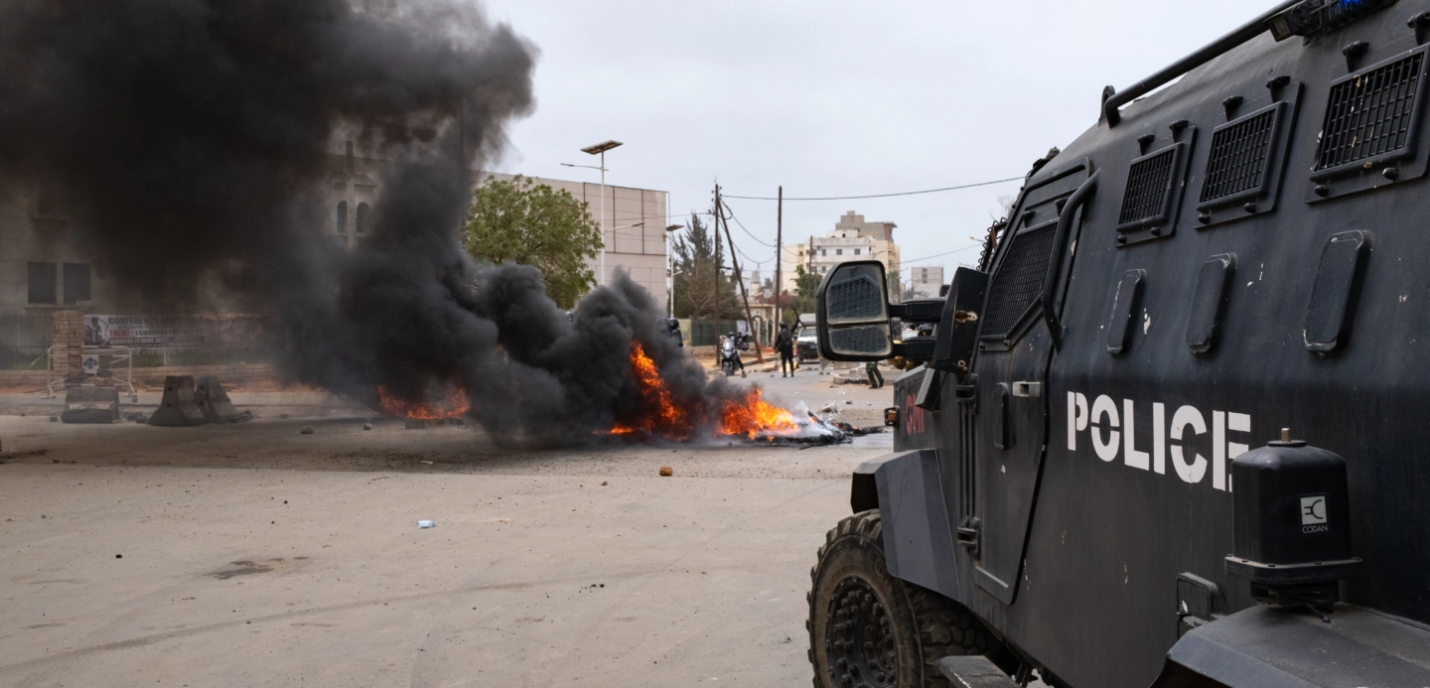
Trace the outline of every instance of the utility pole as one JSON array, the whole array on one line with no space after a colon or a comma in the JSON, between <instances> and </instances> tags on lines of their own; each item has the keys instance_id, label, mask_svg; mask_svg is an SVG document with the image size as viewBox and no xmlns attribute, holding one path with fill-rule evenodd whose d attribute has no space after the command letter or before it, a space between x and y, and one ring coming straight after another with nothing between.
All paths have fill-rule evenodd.
<instances>
[{"instance_id":1,"label":"utility pole","mask_svg":"<svg viewBox=\"0 0 1430 688\"><path fill-rule=\"evenodd\" d=\"M754 335L754 321L750 310L747 290L738 261L738 255L733 242L728 225L728 221L724 216L724 209L721 205L717 210L717 230L719 224L723 224L726 238L730 251L734 272L739 283L747 319L747 325ZM764 360L758 337L754 337L757 362L763 364Z\"/></svg>"},{"instance_id":2,"label":"utility pole","mask_svg":"<svg viewBox=\"0 0 1430 688\"><path fill-rule=\"evenodd\" d=\"M776 316L775 321L777 325L783 323L782 305L780 305L782 290L782 184L778 189L777 220L776 265L775 269L774 298Z\"/></svg>"},{"instance_id":3,"label":"utility pole","mask_svg":"<svg viewBox=\"0 0 1430 688\"><path fill-rule=\"evenodd\" d=\"M714 323L718 342L719 328L720 302L719 278L722 268L719 237L719 210L721 202L720 187L717 182L715 186L714 196L715 224L713 231L714 255L713 302Z\"/></svg>"}]
</instances>

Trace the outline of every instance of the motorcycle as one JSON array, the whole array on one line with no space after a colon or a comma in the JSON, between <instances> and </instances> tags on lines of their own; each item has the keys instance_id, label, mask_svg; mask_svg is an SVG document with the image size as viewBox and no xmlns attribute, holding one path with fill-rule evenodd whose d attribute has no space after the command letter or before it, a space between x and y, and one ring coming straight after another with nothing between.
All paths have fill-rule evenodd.
<instances>
[{"instance_id":1,"label":"motorcycle","mask_svg":"<svg viewBox=\"0 0 1430 688\"><path fill-rule=\"evenodd\" d=\"M727 336L721 341L720 358L720 366L723 373L727 376L732 376L738 367L743 378L745 374L739 353L741 349L737 336Z\"/></svg>"}]
</instances>

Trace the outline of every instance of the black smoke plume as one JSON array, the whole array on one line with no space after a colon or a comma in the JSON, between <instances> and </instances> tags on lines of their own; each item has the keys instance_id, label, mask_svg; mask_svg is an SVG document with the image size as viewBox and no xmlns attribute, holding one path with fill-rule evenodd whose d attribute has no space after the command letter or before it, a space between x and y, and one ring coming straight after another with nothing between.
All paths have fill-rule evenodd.
<instances>
[{"instance_id":1,"label":"black smoke plume","mask_svg":"<svg viewBox=\"0 0 1430 688\"><path fill-rule=\"evenodd\" d=\"M48 238L87 245L101 281L130 296L164 294L170 309L191 307L203 284L218 280L237 309L272 314L283 369L291 376L375 405L378 388L406 400L421 400L451 384L468 391L474 416L501 438L541 441L590 437L642 403L631 377L631 341L642 342L677 401L703 407L737 392L714 384L660 332L659 310L647 293L623 277L581 301L573 322L545 296L539 273L526 266L477 266L462 249L458 234L469 186L462 172L499 155L507 122L531 111L535 49L505 25L492 25L475 5L456 0L399 3L371 0L9 0L0 10L0 184L34 183L61 201L69 223L43 226ZM327 150L340 140L356 140L364 152L390 160L371 222L372 237L353 250L335 250L318 229L326 217L321 189L332 168Z\"/></svg>"}]
</instances>

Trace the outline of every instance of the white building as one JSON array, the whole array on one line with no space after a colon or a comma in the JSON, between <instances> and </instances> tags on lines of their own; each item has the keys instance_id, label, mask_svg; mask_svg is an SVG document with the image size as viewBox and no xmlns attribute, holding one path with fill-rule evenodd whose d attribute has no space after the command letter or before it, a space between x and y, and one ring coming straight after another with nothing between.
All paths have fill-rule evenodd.
<instances>
[{"instance_id":1,"label":"white building","mask_svg":"<svg viewBox=\"0 0 1430 688\"><path fill-rule=\"evenodd\" d=\"M894 242L892 234L897 225L891 222L867 222L864 217L851 210L841 217L831 232L823 237L811 237L806 244L786 245L781 249L783 289L791 294L796 293L796 266L803 266L807 272L822 275L840 263L849 261L874 259L883 262L887 271L892 273L900 269L900 249Z\"/></svg>"}]
</instances>

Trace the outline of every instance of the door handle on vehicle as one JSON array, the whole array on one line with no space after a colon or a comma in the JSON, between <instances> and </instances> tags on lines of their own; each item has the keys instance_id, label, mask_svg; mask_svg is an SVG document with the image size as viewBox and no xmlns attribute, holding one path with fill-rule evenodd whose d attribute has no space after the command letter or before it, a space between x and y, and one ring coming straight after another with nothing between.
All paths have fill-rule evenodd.
<instances>
[{"instance_id":1,"label":"door handle on vehicle","mask_svg":"<svg viewBox=\"0 0 1430 688\"><path fill-rule=\"evenodd\" d=\"M1068 199L1061 213L1054 238L1054 254L1049 264L1039 299L1044 318L1046 322L1055 348L1060 348L1062 329L1058 316L1054 311L1052 301L1059 275L1064 245L1071 230L1073 220L1077 213L1090 199L1096 190L1100 174L1100 170L1092 173L1073 193Z\"/></svg>"},{"instance_id":2,"label":"door handle on vehicle","mask_svg":"<svg viewBox=\"0 0 1430 688\"><path fill-rule=\"evenodd\" d=\"M1041 382L1027 381L1018 381L1013 383L1012 388L1012 396L1022 398L1036 398L1041 396Z\"/></svg>"}]
</instances>

